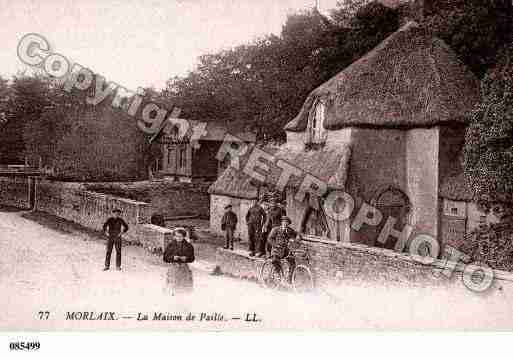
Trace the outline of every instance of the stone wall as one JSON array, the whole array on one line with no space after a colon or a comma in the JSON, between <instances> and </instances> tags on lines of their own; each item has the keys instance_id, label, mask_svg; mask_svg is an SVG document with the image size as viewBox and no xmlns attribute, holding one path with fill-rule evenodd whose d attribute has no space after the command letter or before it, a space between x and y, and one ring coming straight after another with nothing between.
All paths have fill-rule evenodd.
<instances>
[{"instance_id":1,"label":"stone wall","mask_svg":"<svg viewBox=\"0 0 513 359\"><path fill-rule=\"evenodd\" d=\"M351 134L351 156L346 191L355 199L355 208L359 209L364 201L369 204L375 203L381 193L387 189L392 188L399 190L406 194L408 193L406 152L407 146L407 131L395 129L384 129L354 128ZM371 246L375 244L385 219L377 226L364 225L359 231L350 231L350 241ZM357 215L358 209L352 213L352 218Z\"/></svg>"},{"instance_id":2,"label":"stone wall","mask_svg":"<svg viewBox=\"0 0 513 359\"><path fill-rule=\"evenodd\" d=\"M434 275L434 267L416 262L407 255L390 250L362 245L345 243L338 245L316 242L303 242L303 248L308 252L310 259L310 264L317 280L323 283L328 283L332 281L351 280L358 281L362 280L369 281L393 283L415 283L424 284L429 283L434 284L440 281Z\"/></svg>"},{"instance_id":3,"label":"stone wall","mask_svg":"<svg viewBox=\"0 0 513 359\"><path fill-rule=\"evenodd\" d=\"M122 216L131 228L125 237L129 240L139 241L139 224L149 223L151 210L149 204L88 191L86 191L82 185L78 183L59 182L42 179L38 183L36 190L36 210L51 214L56 216L79 224L87 228L100 231L107 218L111 216L113 208L119 208L122 212Z\"/></svg>"},{"instance_id":4,"label":"stone wall","mask_svg":"<svg viewBox=\"0 0 513 359\"><path fill-rule=\"evenodd\" d=\"M258 280L258 276L257 274L264 262L264 259L248 256L247 252L227 250L223 248L218 248L216 255L216 263L220 268L223 274L231 275L238 278L254 280Z\"/></svg>"},{"instance_id":5,"label":"stone wall","mask_svg":"<svg viewBox=\"0 0 513 359\"><path fill-rule=\"evenodd\" d=\"M139 236L141 245L148 250L153 253L159 253L163 252L166 247L168 242L172 240L173 235L173 231L171 229L165 228L150 224L142 224L139 229Z\"/></svg>"},{"instance_id":6,"label":"stone wall","mask_svg":"<svg viewBox=\"0 0 513 359\"><path fill-rule=\"evenodd\" d=\"M398 253L385 249L356 244L342 243L337 244L308 241L303 241L301 249L307 251L309 258L309 264L318 285L335 284L345 281L355 281L360 282L365 281L398 284L404 283L424 285L441 283L444 279L439 279L434 275L436 267L431 265L424 265L415 261L407 255ZM242 278L256 279L258 270L263 265L263 260L250 257L245 253L218 249L217 254L217 262L223 273ZM297 264L304 263L301 259Z\"/></svg>"},{"instance_id":7,"label":"stone wall","mask_svg":"<svg viewBox=\"0 0 513 359\"><path fill-rule=\"evenodd\" d=\"M0 204L3 205L16 207L22 209L30 209L31 205L29 195L30 181L33 181L33 179L27 177L21 176L0 176Z\"/></svg>"},{"instance_id":8,"label":"stone wall","mask_svg":"<svg viewBox=\"0 0 513 359\"><path fill-rule=\"evenodd\" d=\"M440 240L439 235L439 212L440 208L438 195L439 191L439 128L435 127L427 129L419 128L409 130L407 134L407 177L408 187L407 194L412 205L410 219L410 224L414 229L413 235L421 233L430 235Z\"/></svg>"},{"instance_id":9,"label":"stone wall","mask_svg":"<svg viewBox=\"0 0 513 359\"><path fill-rule=\"evenodd\" d=\"M159 213L167 217L187 215L196 215L205 219L209 217L210 205L208 190L210 183L177 183L173 184L168 184L159 189L154 191L150 191L149 197L147 202L151 203L154 212Z\"/></svg>"},{"instance_id":10,"label":"stone wall","mask_svg":"<svg viewBox=\"0 0 513 359\"><path fill-rule=\"evenodd\" d=\"M151 216L156 211L150 204L142 202L89 191L80 183L55 181L44 179L38 179L35 188L35 210L47 213L81 225L89 229L100 231L107 218L111 216L114 208L122 210L122 216L129 226L129 230L124 237L127 241L141 244L150 251L163 250L173 234L171 230L149 224ZM0 204L16 207L22 209L30 209L30 186L35 179L19 176L0 176Z\"/></svg>"},{"instance_id":11,"label":"stone wall","mask_svg":"<svg viewBox=\"0 0 513 359\"><path fill-rule=\"evenodd\" d=\"M114 182L108 183L91 183L86 185L89 190L117 197L127 198L151 204L151 213L157 213L166 217L170 217L192 215L197 215L201 218L205 219L209 218L210 204L208 189L210 182L204 182L186 183L174 182L168 179L152 182L118 183Z\"/></svg>"}]
</instances>

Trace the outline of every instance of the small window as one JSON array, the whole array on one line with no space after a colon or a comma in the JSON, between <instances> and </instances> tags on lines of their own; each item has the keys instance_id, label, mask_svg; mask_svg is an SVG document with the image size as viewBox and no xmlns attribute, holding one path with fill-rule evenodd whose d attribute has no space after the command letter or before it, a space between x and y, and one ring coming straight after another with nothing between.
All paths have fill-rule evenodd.
<instances>
[{"instance_id":1,"label":"small window","mask_svg":"<svg viewBox=\"0 0 513 359\"><path fill-rule=\"evenodd\" d=\"M180 168L185 169L186 167L186 148L181 147L179 153L179 160Z\"/></svg>"},{"instance_id":2,"label":"small window","mask_svg":"<svg viewBox=\"0 0 513 359\"><path fill-rule=\"evenodd\" d=\"M324 125L326 114L326 104L322 101L318 101L315 106L313 111L310 116L309 130L310 138L310 143L321 143L325 142L325 138L326 130L324 129Z\"/></svg>"},{"instance_id":3,"label":"small window","mask_svg":"<svg viewBox=\"0 0 513 359\"><path fill-rule=\"evenodd\" d=\"M168 148L168 165L171 165L172 163L172 156L176 155L175 154L173 148Z\"/></svg>"},{"instance_id":4,"label":"small window","mask_svg":"<svg viewBox=\"0 0 513 359\"><path fill-rule=\"evenodd\" d=\"M443 208L444 215L448 216L465 218L467 217L466 210L466 206L465 202L446 200L444 200L444 210Z\"/></svg>"}]
</instances>

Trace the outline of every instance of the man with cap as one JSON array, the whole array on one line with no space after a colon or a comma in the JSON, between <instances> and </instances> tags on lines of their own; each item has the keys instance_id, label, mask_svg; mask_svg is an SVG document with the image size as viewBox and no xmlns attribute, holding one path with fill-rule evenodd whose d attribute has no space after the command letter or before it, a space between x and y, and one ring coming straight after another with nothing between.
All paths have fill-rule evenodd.
<instances>
[{"instance_id":1,"label":"man with cap","mask_svg":"<svg viewBox=\"0 0 513 359\"><path fill-rule=\"evenodd\" d=\"M282 216L280 226L274 227L269 235L268 241L270 248L270 255L273 265L278 269L280 269L280 260L286 258L289 263L290 268L289 271L289 283L295 266L295 261L293 256L289 256L289 240L299 239L298 233L290 227L291 222L290 217Z\"/></svg>"},{"instance_id":2,"label":"man with cap","mask_svg":"<svg viewBox=\"0 0 513 359\"><path fill-rule=\"evenodd\" d=\"M103 226L103 231L108 237L107 243L107 247L104 270L109 270L112 251L115 245L116 251L116 266L117 270L121 270L121 252L122 242L121 233L123 227L123 233L127 232L129 227L125 221L121 217L121 210L115 208L113 211L114 216L108 219Z\"/></svg>"},{"instance_id":3,"label":"man with cap","mask_svg":"<svg viewBox=\"0 0 513 359\"><path fill-rule=\"evenodd\" d=\"M253 205L248 211L245 217L248 229L249 245L249 255L254 256L257 248L260 244L260 239L262 236L262 230L266 220L266 214L264 210L261 205L264 200L260 200ZM266 254L263 251L262 254Z\"/></svg>"},{"instance_id":4,"label":"man with cap","mask_svg":"<svg viewBox=\"0 0 513 359\"><path fill-rule=\"evenodd\" d=\"M221 223L221 230L225 231L226 244L224 248L233 250L234 248L233 244L234 238L234 234L237 224L238 220L236 214L232 210L232 205L228 204L225 208L225 213L222 218Z\"/></svg>"}]
</instances>

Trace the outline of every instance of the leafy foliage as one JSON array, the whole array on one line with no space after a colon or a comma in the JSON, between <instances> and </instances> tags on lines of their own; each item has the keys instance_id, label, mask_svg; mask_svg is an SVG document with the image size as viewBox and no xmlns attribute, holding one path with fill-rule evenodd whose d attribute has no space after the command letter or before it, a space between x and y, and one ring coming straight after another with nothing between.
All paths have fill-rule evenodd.
<instances>
[{"instance_id":1,"label":"leafy foliage","mask_svg":"<svg viewBox=\"0 0 513 359\"><path fill-rule=\"evenodd\" d=\"M497 53L502 47L510 41L513 29L511 28L512 4L510 0L432 0L423 23L434 35L442 39L457 53L459 58L481 79L488 69L495 64Z\"/></svg>"},{"instance_id":2,"label":"leafy foliage","mask_svg":"<svg viewBox=\"0 0 513 359\"><path fill-rule=\"evenodd\" d=\"M182 117L196 120L225 122L233 129L253 130L261 141L284 141L283 126L296 116L309 92L361 57L398 28L405 14L411 14L413 8L390 9L377 1L361 0L342 0L328 17L315 10L304 11L289 15L279 35L269 35L238 47L200 56L196 69L185 76L170 78L163 92L147 89L147 98L162 104L172 103L182 109ZM135 128L135 121L109 108L92 108L83 102L85 94L62 92L58 85L40 76L19 75L10 84L0 78L0 153L2 162L22 161L25 155L34 163L41 163L55 169L62 176L72 179L102 179L137 178L142 175L142 169L159 154L154 147L144 145L144 135ZM511 40L511 0L432 0L424 18L417 18L435 35L445 40L468 66L481 78L489 71L483 82L485 101L474 112L472 125L467 136L466 160L468 176L475 192L511 193L511 165L508 134L511 129L511 103L507 95L511 85L508 59L507 50L502 53L500 63L496 66L498 50Z\"/></svg>"},{"instance_id":3,"label":"leafy foliage","mask_svg":"<svg viewBox=\"0 0 513 359\"><path fill-rule=\"evenodd\" d=\"M135 120L123 112L110 107L113 98L108 98L96 106L88 105L85 98L92 93L79 91L68 93L62 89L62 85L46 77L21 75L14 78L10 87L10 94L7 106L7 122L1 129L2 133L1 152L3 156L2 161L7 163L27 161L34 166L43 166L60 179L85 181L141 179L145 177L148 160L148 145L144 134L137 128Z\"/></svg>"},{"instance_id":4,"label":"leafy foliage","mask_svg":"<svg viewBox=\"0 0 513 359\"><path fill-rule=\"evenodd\" d=\"M0 132L1 141L0 146L0 162L5 163L23 163L24 159L24 148L23 134L26 126L39 118L45 107L48 103L46 94L48 90L48 84L41 76L27 76L22 74L13 78L8 90L4 90L5 97L3 99L5 120Z\"/></svg>"},{"instance_id":5,"label":"leafy foliage","mask_svg":"<svg viewBox=\"0 0 513 359\"><path fill-rule=\"evenodd\" d=\"M469 184L477 197L485 202L513 202L513 46L511 45L501 52L500 59L497 65L488 72L482 82L482 89L483 101L476 107L471 116L471 123L467 131L464 158L465 174Z\"/></svg>"},{"instance_id":6,"label":"leafy foliage","mask_svg":"<svg viewBox=\"0 0 513 359\"><path fill-rule=\"evenodd\" d=\"M399 27L397 12L375 2L358 9L342 9L332 14L332 19L321 14L316 10L305 11L290 15L283 27L280 36L270 35L245 45L200 57L197 68L184 77L175 77L169 80L165 95L184 110L185 117L200 120L214 119L255 131L260 140L283 140L284 134L282 127L296 115L310 91L346 67L375 46ZM343 18L351 18L351 24L344 23Z\"/></svg>"},{"instance_id":7,"label":"leafy foliage","mask_svg":"<svg viewBox=\"0 0 513 359\"><path fill-rule=\"evenodd\" d=\"M485 263L494 269L508 271L513 271L513 240L513 224L510 217L504 223L488 226L475 230L469 238L468 237L459 249L471 257L469 262Z\"/></svg>"}]
</instances>

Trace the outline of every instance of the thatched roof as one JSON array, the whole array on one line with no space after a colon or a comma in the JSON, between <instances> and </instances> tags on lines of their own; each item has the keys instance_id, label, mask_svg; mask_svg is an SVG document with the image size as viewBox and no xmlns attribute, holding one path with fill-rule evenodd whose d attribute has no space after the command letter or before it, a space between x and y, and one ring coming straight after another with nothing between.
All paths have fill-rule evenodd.
<instances>
[{"instance_id":1,"label":"thatched roof","mask_svg":"<svg viewBox=\"0 0 513 359\"><path fill-rule=\"evenodd\" d=\"M236 198L249 199L258 199L258 191L250 176L242 172L242 166L240 171L230 166L222 173L222 174L209 188L208 192L211 194L228 196Z\"/></svg>"},{"instance_id":2,"label":"thatched roof","mask_svg":"<svg viewBox=\"0 0 513 359\"><path fill-rule=\"evenodd\" d=\"M289 180L287 187L298 188L307 174L313 176L327 184L329 189L344 189L346 181L351 150L348 145L327 145L322 150L302 151L287 145L279 147L268 147L261 149L275 157L274 163L266 163L269 167L269 171L264 171L259 168L255 170L265 177L265 181L261 182L242 172L252 151L247 151L245 156L239 159L240 167L239 171L230 166L209 189L210 194L224 195L238 198L255 199L258 195L257 186L262 185L273 186L277 184L283 169L275 164L280 160L284 161L298 169L303 173L297 178L294 174Z\"/></svg>"},{"instance_id":3,"label":"thatched roof","mask_svg":"<svg viewBox=\"0 0 513 359\"><path fill-rule=\"evenodd\" d=\"M444 180L440 187L439 193L440 197L456 201L462 201L469 202L473 200L473 195L465 180L463 173L455 176L448 177Z\"/></svg>"},{"instance_id":4,"label":"thatched roof","mask_svg":"<svg viewBox=\"0 0 513 359\"><path fill-rule=\"evenodd\" d=\"M205 130L201 133L194 133L194 129L197 126L201 126L202 121L190 120L184 120L189 124L189 128L183 140L184 142L188 142L193 134L199 136L198 140L205 141L223 141L227 135L229 135L238 139L243 142L256 142L256 135L248 131L246 131L239 125L222 123L214 121L205 121L204 123L205 127L198 127ZM164 134L169 135L174 132L178 132L178 127L166 120L157 133L154 134L150 140L150 143L160 139Z\"/></svg>"},{"instance_id":5,"label":"thatched roof","mask_svg":"<svg viewBox=\"0 0 513 359\"><path fill-rule=\"evenodd\" d=\"M336 189L344 189L347 177L349 162L351 152L349 146L345 144L328 145L319 150L302 151L286 145L282 146L275 150L274 155L279 159L285 161L289 164L294 166L302 171L304 175L299 177L292 176L287 186L297 188L301 185L303 179L306 174L313 176L327 184L329 188ZM270 166L270 172L266 179L266 183L271 184L277 183L283 170L279 167L275 165Z\"/></svg>"},{"instance_id":6,"label":"thatched roof","mask_svg":"<svg viewBox=\"0 0 513 359\"><path fill-rule=\"evenodd\" d=\"M414 22L409 22L366 55L316 89L309 95L297 117L285 126L285 130L300 132L306 129L309 114L317 101L322 99L327 105L325 128L333 130L349 126L407 127L426 127L451 122L465 122L465 116L480 99L479 81L465 66L442 40L430 36Z\"/></svg>"}]
</instances>

